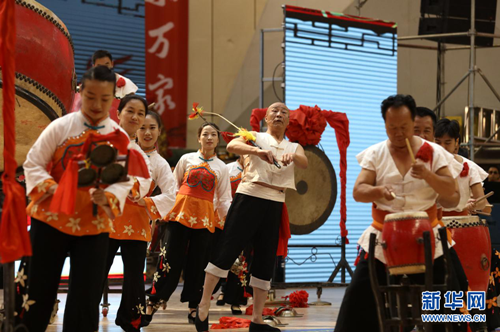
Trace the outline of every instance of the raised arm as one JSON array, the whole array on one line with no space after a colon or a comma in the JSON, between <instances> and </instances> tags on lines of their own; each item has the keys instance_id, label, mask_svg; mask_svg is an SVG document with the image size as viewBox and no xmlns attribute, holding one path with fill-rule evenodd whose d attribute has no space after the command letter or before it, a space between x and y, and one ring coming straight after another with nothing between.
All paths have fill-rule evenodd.
<instances>
[{"instance_id":1,"label":"raised arm","mask_svg":"<svg viewBox=\"0 0 500 332\"><path fill-rule=\"evenodd\" d=\"M384 198L389 201L394 199L391 193L391 188L388 186L375 186L376 182L376 172L371 170L365 169L363 168L357 178L353 191L353 198L358 202L370 203L380 199Z\"/></svg>"},{"instance_id":2,"label":"raised arm","mask_svg":"<svg viewBox=\"0 0 500 332\"><path fill-rule=\"evenodd\" d=\"M296 167L303 169L307 169L308 165L308 160L303 148L300 144L297 148L295 152L295 153L284 154L282 157L282 161L285 166L293 162L294 162Z\"/></svg>"},{"instance_id":3,"label":"raised arm","mask_svg":"<svg viewBox=\"0 0 500 332\"><path fill-rule=\"evenodd\" d=\"M274 157L271 151L267 150L260 149L256 147L248 145L244 139L240 137L235 139L228 143L226 148L228 152L233 153L239 155L255 155L262 159L270 164L273 164ZM252 134L256 135L256 132L252 132Z\"/></svg>"},{"instance_id":4,"label":"raised arm","mask_svg":"<svg viewBox=\"0 0 500 332\"><path fill-rule=\"evenodd\" d=\"M411 175L415 178L422 179L428 183L440 196L445 197L450 197L449 201L450 207L455 207L459 203L460 197L457 186L455 185L455 181L447 166L442 167L435 172L435 173L425 167L425 163L418 159L413 165L411 169Z\"/></svg>"}]
</instances>

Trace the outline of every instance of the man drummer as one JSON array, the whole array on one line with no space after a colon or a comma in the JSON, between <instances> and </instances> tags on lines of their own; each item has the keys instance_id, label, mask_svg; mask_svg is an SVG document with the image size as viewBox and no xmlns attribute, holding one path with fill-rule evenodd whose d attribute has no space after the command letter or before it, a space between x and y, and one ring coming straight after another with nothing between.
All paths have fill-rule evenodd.
<instances>
[{"instance_id":1,"label":"man drummer","mask_svg":"<svg viewBox=\"0 0 500 332\"><path fill-rule=\"evenodd\" d=\"M120 99L124 97L129 94L135 94L138 88L130 79L115 72L116 80L116 84L115 97ZM108 51L104 50L99 50L93 53L92 59L92 63L93 67L99 66L101 65L106 66L110 69L114 69L114 63L112 55Z\"/></svg>"},{"instance_id":2,"label":"man drummer","mask_svg":"<svg viewBox=\"0 0 500 332\"><path fill-rule=\"evenodd\" d=\"M295 189L294 172L294 166L305 170L308 165L308 160L302 147L296 143L291 143L285 139L284 134L289 122L289 111L284 103L273 103L267 110L265 119L268 129L266 133L253 133L256 138L256 144L263 149L248 145L242 138L232 140L227 147L228 152L246 156L242 180L238 188L227 216L225 226L215 254L205 270L206 274L202 298L196 318L196 331L208 331L208 314L212 292L220 278L226 278L230 268L240 253L248 244L252 242L254 255L251 270L251 277L250 284L253 288L254 302L254 309L249 331L279 331L279 329L266 325L263 320L262 314L270 285L279 239L279 233L286 188ZM277 161L282 165L279 169L273 164Z\"/></svg>"},{"instance_id":3,"label":"man drummer","mask_svg":"<svg viewBox=\"0 0 500 332\"><path fill-rule=\"evenodd\" d=\"M414 135L418 136L428 141L434 142L434 134L437 121L437 116L433 111L428 108L424 107L417 107L415 116L414 125Z\"/></svg>"},{"instance_id":4,"label":"man drummer","mask_svg":"<svg viewBox=\"0 0 500 332\"><path fill-rule=\"evenodd\" d=\"M373 203L372 214L373 222L361 236L358 242L361 248L358 264L350 284L346 291L340 310L335 331L340 332L362 331L366 330L378 331L379 327L376 305L370 281L368 267L368 256L369 238L371 233L377 234L378 244L382 239L382 227L385 215L391 213L413 211L426 211L429 216L436 238L438 226L436 207L437 196L457 197L454 176L448 167L453 157L438 145L424 140L417 136L413 136L416 111L415 101L410 95L399 95L389 97L383 101L381 107L387 134L389 139L372 146L356 155L362 169L354 186L353 195L356 202ZM434 283L444 283L444 264L442 248L439 243L435 248L434 275ZM377 245L375 249L376 266L378 278L381 284L385 283L386 277L385 259L381 246ZM408 139L417 161L413 162L405 139ZM459 289L454 269L452 273L455 289ZM458 199L452 199L445 203L454 206L458 203ZM433 331L437 331L445 326L437 326ZM359 319L361 312L363 319Z\"/></svg>"}]
</instances>

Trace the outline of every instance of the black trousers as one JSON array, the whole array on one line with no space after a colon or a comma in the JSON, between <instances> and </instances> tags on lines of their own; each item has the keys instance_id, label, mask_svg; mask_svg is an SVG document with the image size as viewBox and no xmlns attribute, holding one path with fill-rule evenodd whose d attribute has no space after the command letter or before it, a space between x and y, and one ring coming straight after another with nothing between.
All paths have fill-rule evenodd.
<instances>
[{"instance_id":1,"label":"black trousers","mask_svg":"<svg viewBox=\"0 0 500 332\"><path fill-rule=\"evenodd\" d=\"M208 229L193 229L185 226L177 222L168 222L167 227L166 238L163 246L161 250L156 272L155 272L153 288L156 293L149 295L149 299L153 302L157 302L161 300L168 301L178 285L182 270L184 269L184 286L181 296L181 302L189 302L189 308L196 308L201 300L205 274L204 269L208 262L210 251L210 246L213 234Z\"/></svg>"},{"instance_id":2,"label":"black trousers","mask_svg":"<svg viewBox=\"0 0 500 332\"><path fill-rule=\"evenodd\" d=\"M71 267L69 279L69 287L64 315L63 332L93 332L98 330L99 316L99 304L102 293L102 283L105 270L108 245L108 233L91 236L72 236L61 232L43 222L32 218L30 234L33 251L33 255L29 261L28 293L29 299L35 301L23 314L22 322L27 326L30 332L44 332L47 327L56 297L64 262L69 253Z\"/></svg>"},{"instance_id":3,"label":"black trousers","mask_svg":"<svg viewBox=\"0 0 500 332\"><path fill-rule=\"evenodd\" d=\"M127 330L135 330L139 331L139 327L147 325L148 319L144 319L145 311L145 292L144 279L143 275L145 263L147 246L147 242L135 240L121 240L109 239L109 246L106 269L106 277L108 274L118 249L121 248L121 254L124 270L124 275L121 300L117 315L115 320L116 324ZM135 326L131 325L134 321Z\"/></svg>"},{"instance_id":4,"label":"black trousers","mask_svg":"<svg viewBox=\"0 0 500 332\"><path fill-rule=\"evenodd\" d=\"M360 255L360 259L350 283L346 290L341 306L334 332L373 331L379 331L379 326L376 303L370 281L368 262L368 258L365 259L365 251L361 251ZM460 280L467 280L464 273L455 250L450 247L450 259L452 263L452 271L450 271L452 278L451 290L467 292L467 285L462 289ZM434 261L433 270L434 283L444 284L445 268L443 255ZM386 265L376 259L376 272L378 279L380 285L387 285L387 278ZM424 274L417 274L413 275L409 275L411 281L417 284L424 284ZM453 331L464 331L466 324L453 323ZM433 324L433 332L445 331L445 324ZM444 308L444 296L442 296L441 308ZM409 327L407 331L411 331L414 327ZM456 265L458 261L459 266Z\"/></svg>"},{"instance_id":5,"label":"black trousers","mask_svg":"<svg viewBox=\"0 0 500 332\"><path fill-rule=\"evenodd\" d=\"M221 270L229 270L243 249L252 243L254 253L253 261L250 272L252 276L251 285L255 287L268 290L273 273L279 238L279 231L283 206L283 203L277 202L237 193L234 198L228 213L221 239L217 248L217 254L211 263ZM210 272L210 265L206 270Z\"/></svg>"},{"instance_id":6,"label":"black trousers","mask_svg":"<svg viewBox=\"0 0 500 332\"><path fill-rule=\"evenodd\" d=\"M246 305L248 300L244 293L252 294L252 290L249 286L250 276L250 272L243 273L242 279L237 275L231 271L228 275L226 282L222 285L222 291L224 295L224 301L229 304L234 305ZM247 246L240 256L244 261L247 265L247 271L250 271L253 258L253 251L251 246Z\"/></svg>"}]
</instances>

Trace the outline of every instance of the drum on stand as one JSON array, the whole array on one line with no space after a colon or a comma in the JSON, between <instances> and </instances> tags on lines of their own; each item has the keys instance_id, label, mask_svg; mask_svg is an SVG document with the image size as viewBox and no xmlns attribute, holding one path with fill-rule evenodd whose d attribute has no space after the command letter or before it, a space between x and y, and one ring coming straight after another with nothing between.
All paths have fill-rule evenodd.
<instances>
[{"instance_id":1,"label":"drum on stand","mask_svg":"<svg viewBox=\"0 0 500 332\"><path fill-rule=\"evenodd\" d=\"M480 220L478 216L457 216L453 217L443 217L442 221L446 227L450 230L453 239L456 243L454 247L461 262L469 282L469 286L472 291L487 291L490 273L491 251L491 241L488 226L484 220Z\"/></svg>"},{"instance_id":2,"label":"drum on stand","mask_svg":"<svg viewBox=\"0 0 500 332\"><path fill-rule=\"evenodd\" d=\"M336 202L337 194L337 183L335 171L330 161L324 152L315 146L304 146L305 154L308 159L308 166L307 170L295 168L295 175L296 191L290 190L286 191L286 203L289 215L291 233L296 235L309 234L324 224L331 214Z\"/></svg>"},{"instance_id":3,"label":"drum on stand","mask_svg":"<svg viewBox=\"0 0 500 332\"><path fill-rule=\"evenodd\" d=\"M429 218L426 212L403 212L388 214L385 218L382 233L382 237L383 241L382 246L388 269L391 275L413 274L425 273L425 253L423 237L424 231L429 231L431 238L431 247L432 257L434 257L435 247L435 242L434 235Z\"/></svg>"},{"instance_id":4,"label":"drum on stand","mask_svg":"<svg viewBox=\"0 0 500 332\"><path fill-rule=\"evenodd\" d=\"M74 62L74 53L72 39L64 23L52 12L34 0L16 0L16 74L15 84L16 88L16 159L18 166L22 165L29 150L46 126L53 120L65 114L71 108L76 88L76 78ZM0 171L3 170L3 119L0 113ZM2 90L2 76L0 70L0 103L3 103Z\"/></svg>"}]
</instances>

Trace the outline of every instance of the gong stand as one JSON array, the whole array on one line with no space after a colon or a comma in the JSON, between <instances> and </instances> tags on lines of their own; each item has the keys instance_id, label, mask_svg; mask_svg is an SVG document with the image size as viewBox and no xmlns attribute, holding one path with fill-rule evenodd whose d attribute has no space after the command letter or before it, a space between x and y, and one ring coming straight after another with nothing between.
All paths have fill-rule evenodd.
<instances>
[{"instance_id":1,"label":"gong stand","mask_svg":"<svg viewBox=\"0 0 500 332\"><path fill-rule=\"evenodd\" d=\"M346 273L345 275L346 269L352 279L353 272L349 264L346 259L346 237L342 237L341 240L341 258L337 265L335 269L328 280L328 282L332 282L339 272L341 272L341 282L345 284L346 277Z\"/></svg>"},{"instance_id":2,"label":"gong stand","mask_svg":"<svg viewBox=\"0 0 500 332\"><path fill-rule=\"evenodd\" d=\"M369 253L368 259L370 280L376 303L380 332L392 332L399 331L404 327L417 327L417 331L421 331L432 332L432 323L423 323L421 317L421 296L423 291L441 291L442 294L451 289L451 276L449 272L452 270L447 241L447 235L446 228L439 228L439 234L443 251L445 267L445 284L433 284L433 265L431 245L431 240L429 231L424 231L423 236L425 263L425 285L410 284L410 280L406 275L400 276L390 276L387 273L387 286L381 285L377 277L375 257L376 234L370 234ZM447 332L453 331L452 323L443 323ZM444 308L444 314L452 313L450 309Z\"/></svg>"}]
</instances>

